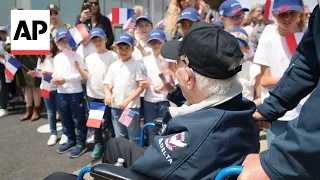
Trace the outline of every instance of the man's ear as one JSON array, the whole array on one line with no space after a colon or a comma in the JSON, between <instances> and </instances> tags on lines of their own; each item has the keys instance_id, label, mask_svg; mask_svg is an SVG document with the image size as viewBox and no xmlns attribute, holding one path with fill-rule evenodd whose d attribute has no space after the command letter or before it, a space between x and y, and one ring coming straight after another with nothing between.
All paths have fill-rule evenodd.
<instances>
[{"instance_id":1,"label":"man's ear","mask_svg":"<svg viewBox=\"0 0 320 180\"><path fill-rule=\"evenodd\" d=\"M188 77L188 81L187 83L188 87L187 85L188 90L190 90L194 88L195 84L195 80L194 73L193 73L191 68L187 67L186 68L187 75Z\"/></svg>"}]
</instances>

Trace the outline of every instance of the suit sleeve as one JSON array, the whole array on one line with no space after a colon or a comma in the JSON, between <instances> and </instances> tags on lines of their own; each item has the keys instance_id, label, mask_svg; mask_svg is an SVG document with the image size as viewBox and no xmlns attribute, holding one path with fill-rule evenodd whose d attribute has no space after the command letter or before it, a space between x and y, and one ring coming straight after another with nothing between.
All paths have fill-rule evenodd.
<instances>
[{"instance_id":1,"label":"suit sleeve","mask_svg":"<svg viewBox=\"0 0 320 180\"><path fill-rule=\"evenodd\" d=\"M320 175L319 167L320 157L320 137L320 116L319 112L320 103L319 99L320 95L320 87L318 86L307 101L302 108L298 119L289 122L287 126L287 132L281 135L274 140L269 149L260 155L261 165L269 177L273 180L288 179L292 180L309 179L319 179ZM315 42L320 36L318 6L313 12L310 24L309 29L299 47L298 51L295 56L295 66L286 75L287 80L283 80L271 94L270 98L266 100L266 104L259 108L260 111L266 114L271 118L276 117L280 114L293 106L303 97L310 92L315 87L316 83L319 79L319 64L316 63L319 59L316 53L316 48L319 54L319 42L315 46ZM288 86L291 86L291 92L284 91L281 89L288 89ZM290 95L295 97L289 99ZM292 77L293 75L300 77Z\"/></svg>"},{"instance_id":2,"label":"suit sleeve","mask_svg":"<svg viewBox=\"0 0 320 180\"><path fill-rule=\"evenodd\" d=\"M270 97L266 98L263 104L257 107L258 111L265 117L270 121L274 121L283 116L287 111L291 110L297 106L301 99L302 99L314 90L317 85L319 78L320 72L318 58L315 43L314 31L319 33L320 29L314 29L318 26L313 26L313 22L316 22L315 17L318 8L316 8L313 13L310 19L309 27L302 39L295 53L292 58L291 62L288 68L281 79L274 88L270 92ZM316 19L320 20L319 18Z\"/></svg>"}]
</instances>

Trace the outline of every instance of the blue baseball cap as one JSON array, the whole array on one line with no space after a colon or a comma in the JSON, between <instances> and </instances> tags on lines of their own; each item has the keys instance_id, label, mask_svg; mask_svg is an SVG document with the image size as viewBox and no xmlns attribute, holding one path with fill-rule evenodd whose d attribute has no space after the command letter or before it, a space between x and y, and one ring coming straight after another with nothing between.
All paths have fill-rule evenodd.
<instances>
[{"instance_id":1,"label":"blue baseball cap","mask_svg":"<svg viewBox=\"0 0 320 180\"><path fill-rule=\"evenodd\" d=\"M134 46L134 42L133 37L129 34L126 33L122 34L117 38L116 45L120 43L125 43L131 46L132 47Z\"/></svg>"},{"instance_id":2,"label":"blue baseball cap","mask_svg":"<svg viewBox=\"0 0 320 180\"><path fill-rule=\"evenodd\" d=\"M303 13L304 12L304 8L303 1L301 0L275 0L273 6L274 15L275 14L279 14L288 11L295 10Z\"/></svg>"},{"instance_id":3,"label":"blue baseball cap","mask_svg":"<svg viewBox=\"0 0 320 180\"><path fill-rule=\"evenodd\" d=\"M247 46L249 41L249 37L245 30L241 28L235 28L233 29L232 29L228 32L231 34L237 39L240 46L240 47L245 46Z\"/></svg>"},{"instance_id":4,"label":"blue baseball cap","mask_svg":"<svg viewBox=\"0 0 320 180\"><path fill-rule=\"evenodd\" d=\"M201 21L200 16L200 15L196 9L194 8L188 8L184 10L183 10L180 15L180 17L177 22L177 24L181 22L181 21L185 19L188 20L195 22Z\"/></svg>"},{"instance_id":5,"label":"blue baseball cap","mask_svg":"<svg viewBox=\"0 0 320 180\"><path fill-rule=\"evenodd\" d=\"M146 15L140 15L136 20L136 26L138 24L140 20L144 20L148 21L152 24L153 24L151 19L150 16Z\"/></svg>"},{"instance_id":6,"label":"blue baseball cap","mask_svg":"<svg viewBox=\"0 0 320 180\"><path fill-rule=\"evenodd\" d=\"M11 29L11 25L9 24L7 25L6 26L7 29Z\"/></svg>"},{"instance_id":7,"label":"blue baseball cap","mask_svg":"<svg viewBox=\"0 0 320 180\"><path fill-rule=\"evenodd\" d=\"M161 30L159 29L154 29L156 30L152 30L148 35L148 39L147 43L148 43L153 40L158 40L164 43L165 42L167 41L165 33Z\"/></svg>"},{"instance_id":8,"label":"blue baseball cap","mask_svg":"<svg viewBox=\"0 0 320 180\"><path fill-rule=\"evenodd\" d=\"M107 38L106 34L105 33L103 30L104 29L98 28L93 28L90 32L90 40L95 37Z\"/></svg>"},{"instance_id":9,"label":"blue baseball cap","mask_svg":"<svg viewBox=\"0 0 320 180\"><path fill-rule=\"evenodd\" d=\"M220 21L216 21L214 24L214 25L219 27L220 28L224 28L224 23L223 25L222 21L218 20Z\"/></svg>"},{"instance_id":10,"label":"blue baseball cap","mask_svg":"<svg viewBox=\"0 0 320 180\"><path fill-rule=\"evenodd\" d=\"M239 2L235 0L227 0L225 1L220 5L219 10L219 15L222 16L231 17L235 15L240 11L244 11L245 12L250 10L247 8L243 8Z\"/></svg>"},{"instance_id":11,"label":"blue baseball cap","mask_svg":"<svg viewBox=\"0 0 320 180\"><path fill-rule=\"evenodd\" d=\"M56 41L58 41L63 38L67 38L67 36L68 30L66 29L59 29L56 33Z\"/></svg>"},{"instance_id":12,"label":"blue baseball cap","mask_svg":"<svg viewBox=\"0 0 320 180\"><path fill-rule=\"evenodd\" d=\"M2 31L7 32L7 28L4 26L0 26L0 31Z\"/></svg>"}]
</instances>

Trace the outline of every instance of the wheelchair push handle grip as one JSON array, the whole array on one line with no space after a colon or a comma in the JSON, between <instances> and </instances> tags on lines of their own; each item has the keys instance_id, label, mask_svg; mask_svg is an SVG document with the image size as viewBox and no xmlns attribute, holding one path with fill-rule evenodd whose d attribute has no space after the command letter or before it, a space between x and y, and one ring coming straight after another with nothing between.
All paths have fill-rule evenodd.
<instances>
[{"instance_id":1,"label":"wheelchair push handle grip","mask_svg":"<svg viewBox=\"0 0 320 180\"><path fill-rule=\"evenodd\" d=\"M229 176L236 175L240 175L242 171L243 167L241 166L232 166L228 167L220 171L216 177L215 180L224 180Z\"/></svg>"},{"instance_id":2,"label":"wheelchair push handle grip","mask_svg":"<svg viewBox=\"0 0 320 180\"><path fill-rule=\"evenodd\" d=\"M78 175L77 180L83 180L84 178L84 176L85 174L90 172L91 166L87 166L83 168L82 168Z\"/></svg>"},{"instance_id":3,"label":"wheelchair push handle grip","mask_svg":"<svg viewBox=\"0 0 320 180\"><path fill-rule=\"evenodd\" d=\"M144 137L145 129L150 126L153 127L157 126L154 124L156 123L148 122L150 123L146 123L142 128L140 134L140 147L143 147L144 145Z\"/></svg>"}]
</instances>

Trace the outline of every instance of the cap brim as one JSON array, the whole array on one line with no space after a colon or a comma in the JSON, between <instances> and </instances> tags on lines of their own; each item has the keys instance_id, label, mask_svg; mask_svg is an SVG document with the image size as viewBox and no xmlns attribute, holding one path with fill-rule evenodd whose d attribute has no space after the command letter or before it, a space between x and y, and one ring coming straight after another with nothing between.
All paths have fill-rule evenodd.
<instances>
[{"instance_id":1,"label":"cap brim","mask_svg":"<svg viewBox=\"0 0 320 180\"><path fill-rule=\"evenodd\" d=\"M92 36L90 36L90 40L95 37L107 38L105 36L101 35L97 35L99 34Z\"/></svg>"},{"instance_id":2,"label":"cap brim","mask_svg":"<svg viewBox=\"0 0 320 180\"><path fill-rule=\"evenodd\" d=\"M176 60L180 60L180 57L178 49L179 45L181 42L182 41L174 40L173 41L169 41L165 43L164 44L161 48L161 56L165 58L166 59Z\"/></svg>"},{"instance_id":3,"label":"cap brim","mask_svg":"<svg viewBox=\"0 0 320 180\"><path fill-rule=\"evenodd\" d=\"M129 43L125 41L120 41L116 42L116 45L122 43L128 44L129 46L133 47L133 44Z\"/></svg>"},{"instance_id":4,"label":"cap brim","mask_svg":"<svg viewBox=\"0 0 320 180\"><path fill-rule=\"evenodd\" d=\"M293 6L289 6L289 8L287 8L284 10L283 10L286 6L279 7L274 9L274 14L280 14L285 12L294 10L298 11L302 13L304 13L304 8L301 6L295 5L291 5ZM282 11L279 11L280 8Z\"/></svg>"},{"instance_id":5,"label":"cap brim","mask_svg":"<svg viewBox=\"0 0 320 180\"><path fill-rule=\"evenodd\" d=\"M160 38L152 38L148 40L147 43L148 43L153 40L158 40L164 43L167 41Z\"/></svg>"},{"instance_id":6,"label":"cap brim","mask_svg":"<svg viewBox=\"0 0 320 180\"><path fill-rule=\"evenodd\" d=\"M146 18L138 18L135 22L136 26L139 22L139 21L144 20L149 22L152 24L154 23L151 22L152 21Z\"/></svg>"},{"instance_id":7,"label":"cap brim","mask_svg":"<svg viewBox=\"0 0 320 180\"><path fill-rule=\"evenodd\" d=\"M242 11L247 12L250 10L247 8L244 8L240 9L238 11L234 12L230 12L230 13L225 15L225 16L230 17L231 17L235 15L239 12Z\"/></svg>"},{"instance_id":8,"label":"cap brim","mask_svg":"<svg viewBox=\"0 0 320 180\"><path fill-rule=\"evenodd\" d=\"M240 47L247 46L248 45L245 41L238 39L237 40L238 42Z\"/></svg>"},{"instance_id":9,"label":"cap brim","mask_svg":"<svg viewBox=\"0 0 320 180\"><path fill-rule=\"evenodd\" d=\"M183 20L189 20L193 22L199 21L196 19L191 18L183 17L181 18L177 21L177 25L178 24Z\"/></svg>"},{"instance_id":10,"label":"cap brim","mask_svg":"<svg viewBox=\"0 0 320 180\"><path fill-rule=\"evenodd\" d=\"M57 38L56 36L56 41L58 41L62 39L63 38L68 38L65 36L61 36L63 37L59 37Z\"/></svg>"}]
</instances>

